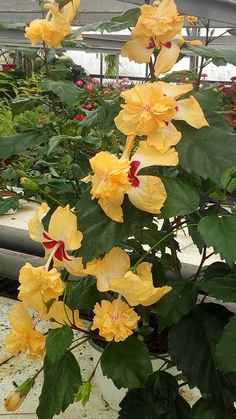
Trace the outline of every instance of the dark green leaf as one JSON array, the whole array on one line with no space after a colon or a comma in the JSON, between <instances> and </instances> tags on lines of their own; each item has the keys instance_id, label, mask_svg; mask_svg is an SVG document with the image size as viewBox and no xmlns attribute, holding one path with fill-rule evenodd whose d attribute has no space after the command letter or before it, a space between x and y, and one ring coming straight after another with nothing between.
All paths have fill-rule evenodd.
<instances>
[{"instance_id":1,"label":"dark green leaf","mask_svg":"<svg viewBox=\"0 0 236 419\"><path fill-rule=\"evenodd\" d=\"M236 417L236 412L234 408L232 408L232 413L226 412L224 410L223 406L220 405L218 400L216 399L206 399L200 398L194 405L189 419L235 419Z\"/></svg>"},{"instance_id":2,"label":"dark green leaf","mask_svg":"<svg viewBox=\"0 0 236 419\"><path fill-rule=\"evenodd\" d=\"M99 257L121 243L141 229L142 227L150 225L153 217L149 214L138 210L127 201L123 204L124 214L124 223L118 223L107 217L100 207L96 200L92 200L89 191L86 191L82 196L81 200L77 202L77 211L79 223L79 229L83 232L84 238L80 253L83 257L84 263L95 258Z\"/></svg>"},{"instance_id":3,"label":"dark green leaf","mask_svg":"<svg viewBox=\"0 0 236 419\"><path fill-rule=\"evenodd\" d=\"M158 318L158 324L161 330L167 327L179 322L179 320L191 310L195 304L197 299L197 291L193 283L182 279L177 281L171 281L168 285L172 286L172 290L161 299L153 308L157 314Z\"/></svg>"},{"instance_id":4,"label":"dark green leaf","mask_svg":"<svg viewBox=\"0 0 236 419\"><path fill-rule=\"evenodd\" d=\"M53 363L57 363L64 355L71 344L73 339L73 332L71 328L67 326L65 326L52 330L50 330L47 336L46 341L46 351L48 359Z\"/></svg>"},{"instance_id":5,"label":"dark green leaf","mask_svg":"<svg viewBox=\"0 0 236 419\"><path fill-rule=\"evenodd\" d=\"M99 101L99 105L98 107L95 111L89 112L89 113L86 118L82 121L81 121L80 125L87 128L90 128L94 126L97 126L103 129L110 129L116 126L114 124L114 119L120 111L120 107L121 101L120 97L118 97L112 100L104 100L102 97Z\"/></svg>"},{"instance_id":6,"label":"dark green leaf","mask_svg":"<svg viewBox=\"0 0 236 419\"><path fill-rule=\"evenodd\" d=\"M82 278L77 280L77 282L69 283L67 287L66 298L66 304L73 310L84 310L88 313L91 312L96 302L98 301L99 295L96 285L96 281L95 278L90 277L86 278Z\"/></svg>"},{"instance_id":7,"label":"dark green leaf","mask_svg":"<svg viewBox=\"0 0 236 419\"><path fill-rule=\"evenodd\" d=\"M119 413L119 419L189 419L190 407L187 402L182 399L178 394L178 387L177 380L169 374L163 371L159 371L150 375L145 384L146 387L130 390L120 404L121 409Z\"/></svg>"},{"instance_id":8,"label":"dark green leaf","mask_svg":"<svg viewBox=\"0 0 236 419\"><path fill-rule=\"evenodd\" d=\"M199 47L191 45L188 45L188 49L194 52L194 53L207 59L212 58L212 62L217 66L224 66L228 64L228 63L231 64L236 65L236 59L235 50L217 48L213 47L205 46Z\"/></svg>"},{"instance_id":9,"label":"dark green leaf","mask_svg":"<svg viewBox=\"0 0 236 419\"><path fill-rule=\"evenodd\" d=\"M0 159L6 159L14 155L17 155L23 153L27 150L43 143L49 140L48 139L50 134L50 130L46 127L40 128L19 133L14 135L10 137L2 137L0 140Z\"/></svg>"},{"instance_id":10,"label":"dark green leaf","mask_svg":"<svg viewBox=\"0 0 236 419\"><path fill-rule=\"evenodd\" d=\"M167 194L167 198L164 205L160 215L161 218L169 218L180 215L185 215L193 212L198 209L199 203L199 193L196 187L191 182L181 179L163 177L162 180L164 184Z\"/></svg>"},{"instance_id":11,"label":"dark green leaf","mask_svg":"<svg viewBox=\"0 0 236 419\"><path fill-rule=\"evenodd\" d=\"M218 91L212 90L208 90L206 91L201 91L194 94L195 99L198 101L210 126L214 127L215 128L219 128L222 130L227 129L225 130L231 131L232 129L229 123L225 118L224 115L219 114L220 103L221 99L221 95Z\"/></svg>"},{"instance_id":12,"label":"dark green leaf","mask_svg":"<svg viewBox=\"0 0 236 419\"><path fill-rule=\"evenodd\" d=\"M225 308L217 304L202 304L196 306L195 309L182 318L178 324L171 327L169 334L169 351L171 355L171 359L176 362L178 370L179 368L187 378L190 386L194 386L198 387L202 394L213 396L217 397L227 410L232 409L232 405L235 399L236 383L236 374L230 374L224 375L218 371L215 361L215 346L221 335L223 328L232 314Z\"/></svg>"},{"instance_id":13,"label":"dark green leaf","mask_svg":"<svg viewBox=\"0 0 236 419\"><path fill-rule=\"evenodd\" d=\"M5 23L1 22L0 25L0 30L18 30L16 31L23 30L25 28L26 24L24 23L19 22L11 23Z\"/></svg>"},{"instance_id":14,"label":"dark green leaf","mask_svg":"<svg viewBox=\"0 0 236 419\"><path fill-rule=\"evenodd\" d=\"M231 273L232 273L232 271L228 265L226 263L222 262L215 262L208 266L204 272L203 279L205 281L214 278L219 277L223 277Z\"/></svg>"},{"instance_id":15,"label":"dark green leaf","mask_svg":"<svg viewBox=\"0 0 236 419\"><path fill-rule=\"evenodd\" d=\"M152 366L149 354L146 345L135 337L131 336L124 341L116 343L112 342L108 345L102 354L101 359L101 367L104 375L112 379L112 380L118 389L122 387L130 389L141 386L148 376L152 371Z\"/></svg>"},{"instance_id":16,"label":"dark green leaf","mask_svg":"<svg viewBox=\"0 0 236 419\"><path fill-rule=\"evenodd\" d=\"M211 246L214 248L215 252L220 254L222 258L226 260L229 264L231 263L235 263L236 259L236 216L223 216L219 217L217 216L211 215L202 218L199 224L198 229L201 235L207 246Z\"/></svg>"},{"instance_id":17,"label":"dark green leaf","mask_svg":"<svg viewBox=\"0 0 236 419\"><path fill-rule=\"evenodd\" d=\"M183 137L177 147L179 154L181 166L189 173L193 172L205 179L210 178L215 183L219 180L223 172L234 165L236 160L236 149L235 145L236 141L236 135L220 129L211 127L207 127L197 130L181 125L183 129L182 133Z\"/></svg>"},{"instance_id":18,"label":"dark green leaf","mask_svg":"<svg viewBox=\"0 0 236 419\"><path fill-rule=\"evenodd\" d=\"M232 274L224 277L220 277L212 278L206 281L201 283L199 288L206 293L211 296L227 302L236 302L236 274Z\"/></svg>"},{"instance_id":19,"label":"dark green leaf","mask_svg":"<svg viewBox=\"0 0 236 419\"><path fill-rule=\"evenodd\" d=\"M15 99L11 102L11 106L13 118L17 115L18 115L28 110L32 110L33 108L42 104L39 99L35 98L17 98L19 99Z\"/></svg>"},{"instance_id":20,"label":"dark green leaf","mask_svg":"<svg viewBox=\"0 0 236 419\"><path fill-rule=\"evenodd\" d=\"M5 214L9 211L11 210L15 210L19 208L19 199L21 199L17 196L14 196L5 198L0 197L0 215L4 215Z\"/></svg>"},{"instance_id":21,"label":"dark green leaf","mask_svg":"<svg viewBox=\"0 0 236 419\"><path fill-rule=\"evenodd\" d=\"M219 341L216 346L216 360L217 364L221 370L225 373L236 372L236 316L233 316L228 323L224 329L221 337Z\"/></svg>"},{"instance_id":22,"label":"dark green leaf","mask_svg":"<svg viewBox=\"0 0 236 419\"><path fill-rule=\"evenodd\" d=\"M47 79L45 79L39 83L39 86L42 91L46 91L48 92L50 91L59 96L61 100L65 103L72 106L79 97L79 91L77 87L75 86L73 82L69 81L58 81Z\"/></svg>"},{"instance_id":23,"label":"dark green leaf","mask_svg":"<svg viewBox=\"0 0 236 419\"><path fill-rule=\"evenodd\" d=\"M39 419L52 419L54 415L58 415L61 411L64 412L69 405L74 401L75 394L77 393L82 382L79 365L74 356L70 351L67 351L61 360L57 363L52 363L46 355L44 362L44 381L42 391L39 400L39 405L37 409L37 415Z\"/></svg>"}]
</instances>

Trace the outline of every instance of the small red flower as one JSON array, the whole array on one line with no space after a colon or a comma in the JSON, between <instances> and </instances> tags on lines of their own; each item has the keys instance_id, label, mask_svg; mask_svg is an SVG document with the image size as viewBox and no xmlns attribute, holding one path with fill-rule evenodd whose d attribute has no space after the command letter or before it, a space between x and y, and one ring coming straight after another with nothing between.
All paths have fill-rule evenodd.
<instances>
[{"instance_id":1,"label":"small red flower","mask_svg":"<svg viewBox=\"0 0 236 419\"><path fill-rule=\"evenodd\" d=\"M81 121L85 119L86 117L86 115L81 113L82 114L78 114L73 118L77 121Z\"/></svg>"},{"instance_id":2,"label":"small red flower","mask_svg":"<svg viewBox=\"0 0 236 419\"><path fill-rule=\"evenodd\" d=\"M93 105L90 101L89 103L86 103L84 107L85 109L89 110L89 111L93 109Z\"/></svg>"}]
</instances>

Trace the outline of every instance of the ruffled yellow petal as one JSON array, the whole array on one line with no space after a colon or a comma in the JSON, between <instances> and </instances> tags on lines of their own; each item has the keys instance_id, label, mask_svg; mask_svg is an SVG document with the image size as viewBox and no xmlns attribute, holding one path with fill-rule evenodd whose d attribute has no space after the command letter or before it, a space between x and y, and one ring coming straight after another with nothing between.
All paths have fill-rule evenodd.
<instances>
[{"instance_id":1,"label":"ruffled yellow petal","mask_svg":"<svg viewBox=\"0 0 236 419\"><path fill-rule=\"evenodd\" d=\"M57 30L51 21L47 21L46 19L34 19L30 24L25 30L25 37L29 39L30 39L32 45L35 46L40 43L45 42L46 46L49 47L61 48L61 42L64 38L64 34Z\"/></svg>"},{"instance_id":2,"label":"ruffled yellow petal","mask_svg":"<svg viewBox=\"0 0 236 419\"><path fill-rule=\"evenodd\" d=\"M53 328L58 328L63 326L64 325L70 325L74 324L75 326L79 328L83 328L83 323L79 317L79 312L78 310L72 311L68 306L63 303L63 301L58 301L54 303L53 303L48 313L47 318L53 322Z\"/></svg>"},{"instance_id":3,"label":"ruffled yellow petal","mask_svg":"<svg viewBox=\"0 0 236 419\"><path fill-rule=\"evenodd\" d=\"M205 126L209 125L199 104L196 99L192 96L188 97L190 98L179 100L177 104L178 109L176 114L174 117L175 120L183 120L195 128L199 129Z\"/></svg>"},{"instance_id":4,"label":"ruffled yellow petal","mask_svg":"<svg viewBox=\"0 0 236 419\"><path fill-rule=\"evenodd\" d=\"M75 250L81 247L81 242L83 238L83 234L77 229L77 219L76 215L72 213L68 204L65 208L61 207L57 208L52 215L49 223L48 234L51 239L57 241L61 241L65 244L65 249L70 250Z\"/></svg>"},{"instance_id":5,"label":"ruffled yellow petal","mask_svg":"<svg viewBox=\"0 0 236 419\"><path fill-rule=\"evenodd\" d=\"M139 186L137 187L130 186L130 187L127 193L130 201L137 208L144 211L154 214L159 214L167 196L164 186L162 182L158 177L141 175L142 176L137 176L139 182Z\"/></svg>"},{"instance_id":6,"label":"ruffled yellow petal","mask_svg":"<svg viewBox=\"0 0 236 419\"><path fill-rule=\"evenodd\" d=\"M114 291L120 293L127 301L131 306L135 306L140 304L146 306L152 305L162 298L163 296L171 290L171 287L167 286L156 288L153 285L152 275L151 272L152 264L145 262L139 266L139 270L137 270L137 274L135 274L130 271L122 278L115 278L111 279L110 284L110 288Z\"/></svg>"},{"instance_id":7,"label":"ruffled yellow petal","mask_svg":"<svg viewBox=\"0 0 236 419\"><path fill-rule=\"evenodd\" d=\"M42 243L44 240L43 233L44 229L43 225L41 221L44 216L46 215L49 210L49 208L47 204L46 203L42 203L38 209L33 217L29 220L28 224L29 234L31 239L38 242Z\"/></svg>"},{"instance_id":8,"label":"ruffled yellow petal","mask_svg":"<svg viewBox=\"0 0 236 419\"><path fill-rule=\"evenodd\" d=\"M133 309L128 306L125 302L119 299L112 301L112 302L104 300L101 301L101 305L97 303L94 308L94 312L95 314L91 330L99 329L99 335L105 338L106 341L110 341L114 340L116 342L123 341L129 336L133 334L133 330L137 328L138 321L140 318Z\"/></svg>"},{"instance_id":9,"label":"ruffled yellow petal","mask_svg":"<svg viewBox=\"0 0 236 419\"><path fill-rule=\"evenodd\" d=\"M33 324L32 320L28 312L23 305L24 304L15 304L10 311L8 316L12 327L16 332L20 333L24 333L33 328Z\"/></svg>"},{"instance_id":10,"label":"ruffled yellow petal","mask_svg":"<svg viewBox=\"0 0 236 419\"><path fill-rule=\"evenodd\" d=\"M185 94L193 90L193 88L192 84L179 84L175 85L175 84L159 81L157 82L158 86L162 89L163 94L172 97L176 99Z\"/></svg>"},{"instance_id":11,"label":"ruffled yellow petal","mask_svg":"<svg viewBox=\"0 0 236 419\"><path fill-rule=\"evenodd\" d=\"M147 48L140 40L140 38L134 38L124 44L121 50L121 56L126 57L128 57L130 61L134 61L139 64L144 63L149 63L152 54L154 50L154 48Z\"/></svg>"},{"instance_id":12,"label":"ruffled yellow petal","mask_svg":"<svg viewBox=\"0 0 236 419\"><path fill-rule=\"evenodd\" d=\"M180 53L180 48L173 42L170 42L170 41L165 44L163 44L161 49L157 57L154 68L155 72L155 74L157 77L161 74L171 70L177 61Z\"/></svg>"},{"instance_id":13,"label":"ruffled yellow petal","mask_svg":"<svg viewBox=\"0 0 236 419\"><path fill-rule=\"evenodd\" d=\"M103 259L97 260L92 261L87 264L86 269L86 273L95 276L97 279L97 286L98 290L102 292L109 291L109 282L112 277L116 277L125 275L125 273L129 270L130 266L130 261L129 257L123 249L117 248L113 248L110 252L105 255Z\"/></svg>"},{"instance_id":14,"label":"ruffled yellow petal","mask_svg":"<svg viewBox=\"0 0 236 419\"><path fill-rule=\"evenodd\" d=\"M156 165L161 166L175 166L178 164L179 160L177 151L173 148L169 148L163 153L156 148L155 146L151 145L146 141L140 141L139 146L132 158L132 161L138 161L141 163L138 169L139 170L144 167L152 166Z\"/></svg>"},{"instance_id":15,"label":"ruffled yellow petal","mask_svg":"<svg viewBox=\"0 0 236 419\"><path fill-rule=\"evenodd\" d=\"M163 152L167 151L170 147L176 145L181 139L181 135L180 131L177 130L174 125L170 122L167 126L163 128L159 128L156 133L150 134L147 138L147 143L152 146L156 146L154 147L161 152Z\"/></svg>"}]
</instances>

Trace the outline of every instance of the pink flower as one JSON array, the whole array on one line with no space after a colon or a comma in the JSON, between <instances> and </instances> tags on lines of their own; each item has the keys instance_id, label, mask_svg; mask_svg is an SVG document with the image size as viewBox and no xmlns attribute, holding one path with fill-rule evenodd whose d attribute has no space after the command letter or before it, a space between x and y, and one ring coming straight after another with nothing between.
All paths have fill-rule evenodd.
<instances>
[{"instance_id":1,"label":"pink flower","mask_svg":"<svg viewBox=\"0 0 236 419\"><path fill-rule=\"evenodd\" d=\"M234 77L231 77L231 81L234 82L236 82L236 76L232 76Z\"/></svg>"},{"instance_id":2,"label":"pink flower","mask_svg":"<svg viewBox=\"0 0 236 419\"><path fill-rule=\"evenodd\" d=\"M202 73L201 77L204 81L208 76L208 74L204 73Z\"/></svg>"},{"instance_id":3,"label":"pink flower","mask_svg":"<svg viewBox=\"0 0 236 419\"><path fill-rule=\"evenodd\" d=\"M87 84L86 89L89 91L93 91L94 89L94 85L92 83L88 83L90 84Z\"/></svg>"},{"instance_id":4,"label":"pink flower","mask_svg":"<svg viewBox=\"0 0 236 419\"><path fill-rule=\"evenodd\" d=\"M80 79L81 80L77 80L75 84L76 84L77 87L83 87L83 86L85 82L84 81Z\"/></svg>"},{"instance_id":5,"label":"pink flower","mask_svg":"<svg viewBox=\"0 0 236 419\"><path fill-rule=\"evenodd\" d=\"M99 80L95 78L92 78L91 81L91 83L99 84Z\"/></svg>"},{"instance_id":6,"label":"pink flower","mask_svg":"<svg viewBox=\"0 0 236 419\"><path fill-rule=\"evenodd\" d=\"M230 98L232 95L232 90L230 86L220 85L219 88L220 91L224 93L226 97Z\"/></svg>"},{"instance_id":7,"label":"pink flower","mask_svg":"<svg viewBox=\"0 0 236 419\"><path fill-rule=\"evenodd\" d=\"M81 121L86 118L86 115L81 113L82 114L78 114L73 118L77 121Z\"/></svg>"},{"instance_id":8,"label":"pink flower","mask_svg":"<svg viewBox=\"0 0 236 419\"><path fill-rule=\"evenodd\" d=\"M93 109L93 104L90 102L89 102L85 104L84 108L90 111L91 110Z\"/></svg>"}]
</instances>

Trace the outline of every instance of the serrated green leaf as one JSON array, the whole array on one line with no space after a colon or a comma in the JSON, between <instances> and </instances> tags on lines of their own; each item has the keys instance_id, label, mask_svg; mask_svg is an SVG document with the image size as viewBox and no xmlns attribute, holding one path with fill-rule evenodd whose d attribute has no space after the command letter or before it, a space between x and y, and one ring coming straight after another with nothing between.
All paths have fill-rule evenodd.
<instances>
[{"instance_id":1,"label":"serrated green leaf","mask_svg":"<svg viewBox=\"0 0 236 419\"><path fill-rule=\"evenodd\" d=\"M73 310L84 310L88 313L91 312L95 304L99 300L99 295L96 284L96 279L91 277L82 278L77 281L67 285L66 300L66 304Z\"/></svg>"},{"instance_id":2,"label":"serrated green leaf","mask_svg":"<svg viewBox=\"0 0 236 419\"><path fill-rule=\"evenodd\" d=\"M83 233L83 246L81 247L80 254L85 262L99 257L110 250L114 247L119 245L128 238L145 226L149 226L152 222L152 215L138 210L127 201L123 204L124 218L124 223L118 223L107 217L100 207L96 200L92 200L89 191L86 191L77 203L76 211L78 216L79 228Z\"/></svg>"},{"instance_id":3,"label":"serrated green leaf","mask_svg":"<svg viewBox=\"0 0 236 419\"><path fill-rule=\"evenodd\" d=\"M191 408L188 404L182 397L178 395L178 387L177 380L172 376L170 374L163 371L159 371L150 375L143 388L141 388L130 390L120 404L121 409L119 412L119 419L188 419Z\"/></svg>"},{"instance_id":4,"label":"serrated green leaf","mask_svg":"<svg viewBox=\"0 0 236 419\"><path fill-rule=\"evenodd\" d=\"M199 287L202 291L206 292L207 294L211 296L219 299L226 302L236 302L236 274L232 274L224 277L220 277L212 278L211 279L201 283Z\"/></svg>"},{"instance_id":5,"label":"serrated green leaf","mask_svg":"<svg viewBox=\"0 0 236 419\"><path fill-rule=\"evenodd\" d=\"M46 350L47 356L50 361L50 362L55 363L59 362L60 360L64 355L71 344L73 339L73 332L71 328L67 326L65 326L52 330L50 330L47 336L46 341Z\"/></svg>"},{"instance_id":6,"label":"serrated green leaf","mask_svg":"<svg viewBox=\"0 0 236 419\"><path fill-rule=\"evenodd\" d=\"M39 83L39 86L42 91L50 92L50 91L59 96L61 100L65 103L72 106L79 97L79 91L77 87L75 86L73 82L64 80L65 81L58 81L47 79L45 79Z\"/></svg>"},{"instance_id":7,"label":"serrated green leaf","mask_svg":"<svg viewBox=\"0 0 236 419\"><path fill-rule=\"evenodd\" d=\"M125 341L116 343L117 342L111 342L106 348L102 354L101 359L101 367L103 374L112 380L117 388L128 388L130 389L141 386L152 371L152 366L148 350L146 345L135 337L130 335Z\"/></svg>"},{"instance_id":8,"label":"serrated green leaf","mask_svg":"<svg viewBox=\"0 0 236 419\"><path fill-rule=\"evenodd\" d=\"M69 405L74 401L75 394L77 393L82 382L79 365L73 354L68 350L58 363L52 363L46 355L44 362L44 381L41 394L39 400L39 405L36 412L37 412L38 419L52 419L54 415L58 415L60 412L64 412Z\"/></svg>"},{"instance_id":9,"label":"serrated green leaf","mask_svg":"<svg viewBox=\"0 0 236 419\"><path fill-rule=\"evenodd\" d=\"M50 135L51 130L47 127L43 127L45 128L40 128L19 133L9 137L4 137L0 138L0 159L6 159L14 155L18 155L25 152L27 150L43 143L47 141Z\"/></svg>"},{"instance_id":10,"label":"serrated green leaf","mask_svg":"<svg viewBox=\"0 0 236 419\"><path fill-rule=\"evenodd\" d=\"M226 49L218 48L207 46L203 46L199 47L191 45L188 45L187 48L192 51L197 55L203 57L207 59L212 58L212 62L217 66L224 66L228 64L231 64L236 65L236 59L235 50Z\"/></svg>"},{"instance_id":11,"label":"serrated green leaf","mask_svg":"<svg viewBox=\"0 0 236 419\"><path fill-rule=\"evenodd\" d=\"M157 313L158 319L158 324L160 328L160 331L167 327L172 325L178 323L180 319L190 311L194 306L196 302L197 298L197 292L196 288L192 282L181 279L177 281L171 281L168 285L172 286L172 290L167 294L158 302L153 306L153 310Z\"/></svg>"},{"instance_id":12,"label":"serrated green leaf","mask_svg":"<svg viewBox=\"0 0 236 419\"><path fill-rule=\"evenodd\" d=\"M37 106L42 105L42 103L39 99L35 98L19 98L12 100L11 105L11 106L13 118L17 115L18 115L28 110L31 110Z\"/></svg>"},{"instance_id":13,"label":"serrated green leaf","mask_svg":"<svg viewBox=\"0 0 236 419\"><path fill-rule=\"evenodd\" d=\"M228 323L224 329L221 337L216 346L216 353L215 351L217 365L223 373L236 372L236 316L233 316Z\"/></svg>"},{"instance_id":14,"label":"serrated green leaf","mask_svg":"<svg viewBox=\"0 0 236 419\"><path fill-rule=\"evenodd\" d=\"M181 125L182 133L182 138L180 142L176 147L179 153L180 160L180 164L186 171L190 173L192 172L200 176L204 179L210 178L215 183L219 180L223 172L234 165L236 160L236 149L235 145L236 141L236 135L220 129L211 127L206 127L196 130L183 125Z\"/></svg>"},{"instance_id":15,"label":"serrated green leaf","mask_svg":"<svg viewBox=\"0 0 236 419\"><path fill-rule=\"evenodd\" d=\"M194 405L189 419L235 419L236 417L236 412L234 408L235 407L232 407L232 411L231 413L227 412L225 412L223 406L220 405L218 400L216 399L206 399L200 398Z\"/></svg>"},{"instance_id":16,"label":"serrated green leaf","mask_svg":"<svg viewBox=\"0 0 236 419\"><path fill-rule=\"evenodd\" d=\"M199 193L195 185L190 182L183 179L171 178L163 177L162 180L164 184L167 194L167 198L161 211L160 218L169 218L180 215L186 215L196 211L199 205L199 199L200 201Z\"/></svg>"},{"instance_id":17,"label":"serrated green leaf","mask_svg":"<svg viewBox=\"0 0 236 419\"><path fill-rule=\"evenodd\" d=\"M7 213L7 212L11 210L15 210L19 208L19 199L21 199L17 196L11 196L13 197L8 197L4 199L5 198L0 197L0 215L3 215Z\"/></svg>"},{"instance_id":18,"label":"serrated green leaf","mask_svg":"<svg viewBox=\"0 0 236 419\"><path fill-rule=\"evenodd\" d=\"M206 397L210 395L215 396L229 411L232 407L235 398L236 384L236 374L230 374L224 375L218 371L218 368L215 363L215 346L221 335L224 327L232 314L224 307L217 304L202 304L196 306L195 309L182 318L178 324L171 327L169 334L169 351L172 360L176 362L178 370L181 370L188 381L190 386L196 386Z\"/></svg>"},{"instance_id":19,"label":"serrated green leaf","mask_svg":"<svg viewBox=\"0 0 236 419\"><path fill-rule=\"evenodd\" d=\"M207 246L211 246L214 248L215 252L220 254L222 258L226 260L230 264L235 263L236 259L236 216L223 216L219 217L217 216L211 215L202 218L198 226L198 230L200 233Z\"/></svg>"}]
</instances>

